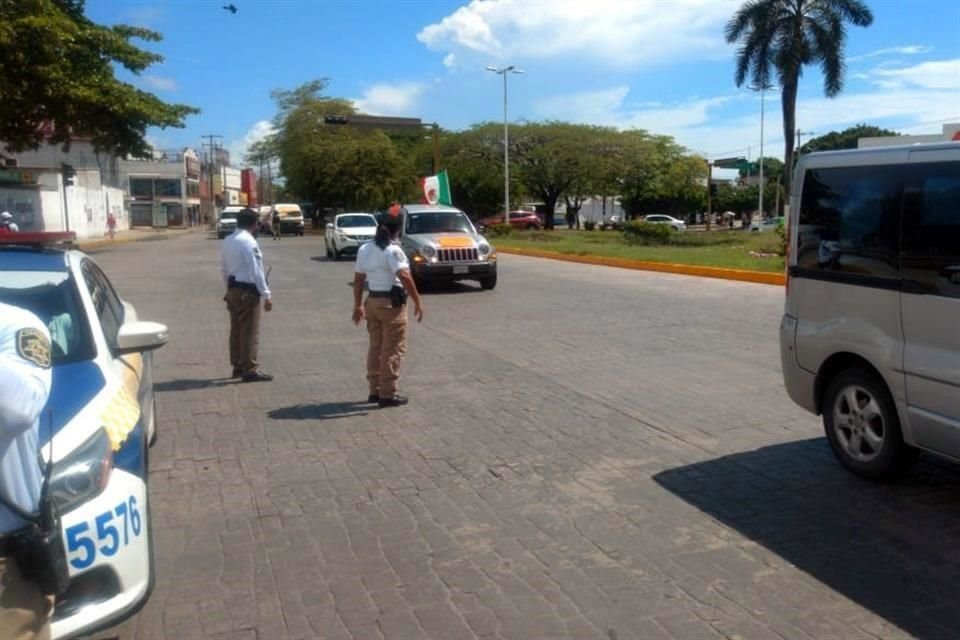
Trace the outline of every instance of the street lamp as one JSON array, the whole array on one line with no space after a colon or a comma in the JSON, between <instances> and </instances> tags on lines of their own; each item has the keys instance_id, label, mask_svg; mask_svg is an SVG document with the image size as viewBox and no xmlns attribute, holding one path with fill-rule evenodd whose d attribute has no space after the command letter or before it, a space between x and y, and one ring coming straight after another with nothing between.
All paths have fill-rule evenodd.
<instances>
[{"instance_id":1,"label":"street lamp","mask_svg":"<svg viewBox=\"0 0 960 640\"><path fill-rule=\"evenodd\" d=\"M486 70L501 75L503 80L504 122L504 186L505 208L504 224L509 224L510 199L509 194L509 158L508 143L509 139L508 130L508 101L507 78L508 74L522 74L525 72L511 65L505 67L499 68L492 66L486 67Z\"/></svg>"},{"instance_id":2,"label":"street lamp","mask_svg":"<svg viewBox=\"0 0 960 640\"><path fill-rule=\"evenodd\" d=\"M765 219L764 210L764 128L765 106L765 91L774 87L767 83L763 83L758 86L752 85L747 87L754 91L760 91L761 95L761 115L760 140L759 185L759 203L758 207L761 220Z\"/></svg>"}]
</instances>

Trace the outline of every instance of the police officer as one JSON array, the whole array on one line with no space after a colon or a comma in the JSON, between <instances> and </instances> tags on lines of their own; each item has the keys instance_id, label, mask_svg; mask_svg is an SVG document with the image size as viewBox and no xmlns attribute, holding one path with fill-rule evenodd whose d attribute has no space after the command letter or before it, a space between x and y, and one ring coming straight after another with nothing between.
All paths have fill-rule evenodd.
<instances>
[{"instance_id":1,"label":"police officer","mask_svg":"<svg viewBox=\"0 0 960 640\"><path fill-rule=\"evenodd\" d=\"M37 585L23 578L15 558L11 554L11 534L28 526L8 505L12 505L21 512L34 513L38 509L42 483L42 474L39 461L38 430L39 417L47 401L51 384L51 346L49 332L40 319L29 311L0 302L0 639L44 639L50 636L49 618L52 611L53 599L43 594Z\"/></svg>"},{"instance_id":2,"label":"police officer","mask_svg":"<svg viewBox=\"0 0 960 640\"><path fill-rule=\"evenodd\" d=\"M271 381L273 376L260 370L257 361L261 298L263 302L263 311L272 311L272 298L263 268L261 250L253 234L258 221L257 213L246 207L237 214L237 230L223 241L221 256L221 270L227 290L224 298L230 315L230 357L233 367L232 378L240 377L244 382Z\"/></svg>"},{"instance_id":3,"label":"police officer","mask_svg":"<svg viewBox=\"0 0 960 640\"><path fill-rule=\"evenodd\" d=\"M367 362L367 376L369 384L368 402L377 403L380 408L406 405L409 399L397 394L400 364L406 349L406 332L407 326L406 293L413 299L417 321L422 321L423 311L420 296L410 272L409 263L403 251L395 242L400 229L400 216L393 214L387 216L377 229L374 241L362 245L358 251L355 270L353 322L358 325L365 317L369 335L369 346ZM366 301L362 304L362 294L365 283L370 290Z\"/></svg>"},{"instance_id":4,"label":"police officer","mask_svg":"<svg viewBox=\"0 0 960 640\"><path fill-rule=\"evenodd\" d=\"M19 227L15 222L13 216L7 211L3 211L0 215L0 227L4 228L6 232L13 233L19 232Z\"/></svg>"}]
</instances>

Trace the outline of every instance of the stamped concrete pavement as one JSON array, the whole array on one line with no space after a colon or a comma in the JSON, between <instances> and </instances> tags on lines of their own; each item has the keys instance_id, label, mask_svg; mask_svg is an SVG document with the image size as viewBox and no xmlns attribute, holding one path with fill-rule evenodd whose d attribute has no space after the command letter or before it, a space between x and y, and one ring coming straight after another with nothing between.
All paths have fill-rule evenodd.
<instances>
[{"instance_id":1,"label":"stamped concrete pavement","mask_svg":"<svg viewBox=\"0 0 960 640\"><path fill-rule=\"evenodd\" d=\"M408 407L382 411L363 404L365 332L349 323L351 264L323 259L322 238L263 240L277 307L262 320L261 361L277 380L261 385L227 381L226 326L216 240L192 234L167 241L114 247L95 256L143 318L168 322L173 339L155 358L160 439L151 453L151 501L158 581L151 600L139 615L104 635L126 638L604 638L948 638L960 627L960 614L953 603L960 563L960 476L952 465L924 460L902 486L871 485L848 476L832 459L816 419L795 407L782 390L776 334L784 295L781 288L503 256L500 287L489 293L467 285L427 293L425 322L412 327L401 386L414 399Z\"/></svg>"}]
</instances>

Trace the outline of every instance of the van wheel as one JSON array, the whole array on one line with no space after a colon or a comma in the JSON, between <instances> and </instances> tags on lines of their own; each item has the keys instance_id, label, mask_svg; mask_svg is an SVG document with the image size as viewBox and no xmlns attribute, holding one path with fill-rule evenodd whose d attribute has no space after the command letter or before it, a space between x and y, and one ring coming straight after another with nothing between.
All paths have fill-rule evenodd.
<instances>
[{"instance_id":1,"label":"van wheel","mask_svg":"<svg viewBox=\"0 0 960 640\"><path fill-rule=\"evenodd\" d=\"M883 380L875 373L859 367L842 371L829 382L823 398L822 411L825 434L834 453L844 467L855 474L873 480L892 480L901 476L917 458L917 452L903 441L901 426L894 402Z\"/></svg>"}]
</instances>

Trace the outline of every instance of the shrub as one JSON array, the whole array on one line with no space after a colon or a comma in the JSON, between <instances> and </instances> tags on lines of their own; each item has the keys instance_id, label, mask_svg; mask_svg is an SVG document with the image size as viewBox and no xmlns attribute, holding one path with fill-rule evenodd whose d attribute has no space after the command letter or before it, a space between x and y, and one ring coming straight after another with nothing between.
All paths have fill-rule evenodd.
<instances>
[{"instance_id":1,"label":"shrub","mask_svg":"<svg viewBox=\"0 0 960 640\"><path fill-rule=\"evenodd\" d=\"M583 222L583 226L584 230L589 231L595 231L597 224L594 220L587 220Z\"/></svg>"},{"instance_id":2,"label":"shrub","mask_svg":"<svg viewBox=\"0 0 960 640\"><path fill-rule=\"evenodd\" d=\"M777 251L780 256L786 256L788 251L788 245L789 239L785 225L781 223L776 227L775 232L778 241L777 246Z\"/></svg>"},{"instance_id":3,"label":"shrub","mask_svg":"<svg viewBox=\"0 0 960 640\"><path fill-rule=\"evenodd\" d=\"M650 245L669 244L674 233L672 228L668 225L634 221L625 224L622 232L627 243L632 244Z\"/></svg>"},{"instance_id":4,"label":"shrub","mask_svg":"<svg viewBox=\"0 0 960 640\"><path fill-rule=\"evenodd\" d=\"M487 231L491 235L495 237L500 237L509 236L513 231L513 227L509 224L502 224L497 224L491 225L487 227Z\"/></svg>"}]
</instances>

